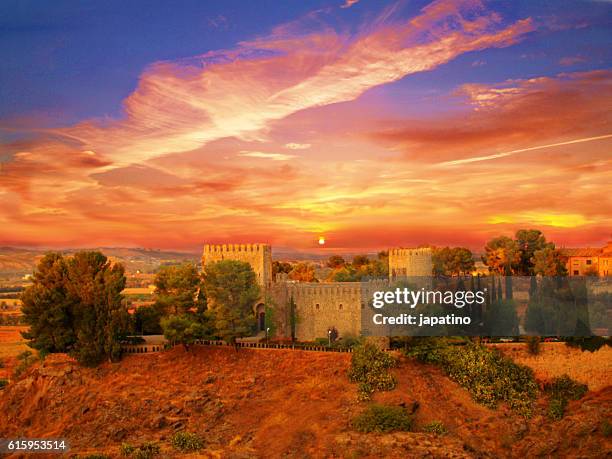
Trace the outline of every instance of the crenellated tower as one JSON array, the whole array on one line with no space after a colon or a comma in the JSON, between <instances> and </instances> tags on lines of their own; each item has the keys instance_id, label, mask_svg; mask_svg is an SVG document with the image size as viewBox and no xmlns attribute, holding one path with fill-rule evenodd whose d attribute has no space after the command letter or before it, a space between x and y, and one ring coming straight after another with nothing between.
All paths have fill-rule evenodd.
<instances>
[{"instance_id":1,"label":"crenellated tower","mask_svg":"<svg viewBox=\"0 0 612 459\"><path fill-rule=\"evenodd\" d=\"M424 248L395 248L389 250L389 276L391 280L401 277L424 277L431 276L433 271L432 252L432 248L426 247Z\"/></svg>"},{"instance_id":2,"label":"crenellated tower","mask_svg":"<svg viewBox=\"0 0 612 459\"><path fill-rule=\"evenodd\" d=\"M261 287L268 288L272 280L272 267L271 248L269 244L254 243L252 244L218 244L220 245L205 244L202 257L202 267L204 271L208 263L224 260L235 260L249 263L255 272L258 282Z\"/></svg>"}]
</instances>

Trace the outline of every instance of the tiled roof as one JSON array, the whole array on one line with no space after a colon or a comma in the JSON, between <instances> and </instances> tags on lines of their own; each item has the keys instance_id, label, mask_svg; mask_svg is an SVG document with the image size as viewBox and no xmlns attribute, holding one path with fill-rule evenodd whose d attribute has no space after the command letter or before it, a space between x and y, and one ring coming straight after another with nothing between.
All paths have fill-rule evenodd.
<instances>
[{"instance_id":1,"label":"tiled roof","mask_svg":"<svg viewBox=\"0 0 612 459\"><path fill-rule=\"evenodd\" d=\"M560 250L561 254L565 256L572 257L594 257L602 255L604 249L598 248L565 248Z\"/></svg>"}]
</instances>

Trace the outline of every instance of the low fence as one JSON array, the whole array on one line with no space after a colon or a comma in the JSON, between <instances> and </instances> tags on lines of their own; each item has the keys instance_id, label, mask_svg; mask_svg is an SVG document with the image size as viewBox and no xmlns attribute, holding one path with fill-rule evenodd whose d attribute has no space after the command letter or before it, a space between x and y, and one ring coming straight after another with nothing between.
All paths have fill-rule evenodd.
<instances>
[{"instance_id":1,"label":"low fence","mask_svg":"<svg viewBox=\"0 0 612 459\"><path fill-rule=\"evenodd\" d=\"M241 348L270 349L283 349L322 352L330 352L351 353L353 348L335 348L318 345L302 344L292 344L268 343L262 342L240 342L233 344L218 340L198 340L195 344L206 346L219 346ZM122 350L126 353L130 354L159 352L173 347L169 342L165 344L127 344L122 346Z\"/></svg>"},{"instance_id":2,"label":"low fence","mask_svg":"<svg viewBox=\"0 0 612 459\"><path fill-rule=\"evenodd\" d=\"M128 353L142 353L159 352L165 349L166 345L156 344L155 345L151 344L130 344L128 345L122 345L123 352Z\"/></svg>"}]
</instances>

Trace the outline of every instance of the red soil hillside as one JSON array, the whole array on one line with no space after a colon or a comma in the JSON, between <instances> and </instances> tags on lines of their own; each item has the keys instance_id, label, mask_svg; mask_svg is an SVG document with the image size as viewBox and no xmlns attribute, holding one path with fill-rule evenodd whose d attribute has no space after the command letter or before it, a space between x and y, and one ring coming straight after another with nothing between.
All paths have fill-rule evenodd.
<instances>
[{"instance_id":1,"label":"red soil hillside","mask_svg":"<svg viewBox=\"0 0 612 459\"><path fill-rule=\"evenodd\" d=\"M346 373L350 363L350 354L322 353L281 350L264 350L196 347L189 353L180 348L158 354L132 355L117 364L107 364L95 369L81 368L65 356L50 356L41 367L32 368L23 378L0 393L0 438L67 437L74 454L101 452L116 457L122 442L137 444L147 440L158 441L166 457L180 457L170 446L169 439L176 430L184 429L199 433L208 442L201 457L313 457L530 457L536 455L603 457L610 448L610 439L601 433L601 422L612 417L612 387L589 394L581 401L571 403L565 419L552 423L539 413L529 422L503 408L491 410L474 403L467 392L442 375L439 369L405 360L396 371L399 381L397 390L375 396L380 403L409 405L418 400L415 433L361 434L351 429L350 420L366 406L357 401L356 387L348 382ZM423 425L433 420L441 420L450 432L440 437L418 432Z\"/></svg>"}]
</instances>

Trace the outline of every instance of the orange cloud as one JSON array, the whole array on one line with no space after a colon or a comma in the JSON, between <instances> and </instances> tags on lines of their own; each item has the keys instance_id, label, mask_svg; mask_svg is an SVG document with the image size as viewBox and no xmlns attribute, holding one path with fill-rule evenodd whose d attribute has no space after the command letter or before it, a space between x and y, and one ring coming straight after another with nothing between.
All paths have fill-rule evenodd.
<instances>
[{"instance_id":1,"label":"orange cloud","mask_svg":"<svg viewBox=\"0 0 612 459\"><path fill-rule=\"evenodd\" d=\"M439 0L424 8L420 15L406 22L389 23L384 21L375 28L354 37L340 35L329 28L319 33L303 34L299 22L277 28L269 36L243 43L235 50L208 54L176 62L160 62L153 65L141 76L138 88L124 101L125 118L120 120L89 121L70 128L55 130L55 134L80 142L86 148L102 152L121 165L143 161L170 153L193 150L220 138L263 139L270 122L309 108L354 100L370 88L397 80L412 73L430 70L466 52L492 47L504 47L515 43L533 28L531 20L525 19L503 28L496 14L487 12L480 2Z\"/></svg>"},{"instance_id":2,"label":"orange cloud","mask_svg":"<svg viewBox=\"0 0 612 459\"><path fill-rule=\"evenodd\" d=\"M352 37L322 26L319 32L305 32L301 21L280 26L266 36L241 44L234 50L212 53L185 60L152 64L142 75L136 89L125 101L122 119L90 120L65 128L48 130L31 141L3 145L7 158L0 171L0 243L89 246L122 244L193 249L207 242L263 241L282 246L316 247L316 237L324 233L328 250L368 248L425 243L480 246L487 237L516 230L517 225L539 225L550 235L566 242L599 241L609 236L612 207L607 191L611 167L609 139L578 143L570 141L609 134L612 72L597 71L488 84L465 84L443 97L455 99L461 110L431 119L399 119L368 103L366 91L418 72L432 70L466 52L513 45L534 28L529 18L504 27L500 16L477 1L435 1L409 21L395 21L393 7ZM456 167L436 166L449 161ZM490 155L490 161L472 161Z\"/></svg>"}]
</instances>

